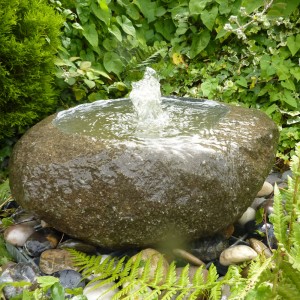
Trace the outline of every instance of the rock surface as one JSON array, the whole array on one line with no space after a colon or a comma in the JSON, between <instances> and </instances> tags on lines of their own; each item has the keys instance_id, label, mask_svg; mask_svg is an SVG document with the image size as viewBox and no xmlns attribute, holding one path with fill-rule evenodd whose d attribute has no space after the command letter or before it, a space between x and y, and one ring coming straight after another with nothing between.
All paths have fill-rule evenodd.
<instances>
[{"instance_id":1,"label":"rock surface","mask_svg":"<svg viewBox=\"0 0 300 300\"><path fill-rule=\"evenodd\" d=\"M109 248L144 247L161 242L191 240L212 235L238 220L253 200L260 189L272 166L278 137L277 126L262 112L222 104L226 112L211 128L198 130L202 140L188 149L184 143L179 150L177 145L160 147L158 144L140 143L134 140L122 141L99 139L81 134L66 133L54 126L52 122L55 116L50 116L29 130L16 145L10 163L10 182L13 196L21 206L33 212L56 229L76 238Z\"/></svg>"}]
</instances>

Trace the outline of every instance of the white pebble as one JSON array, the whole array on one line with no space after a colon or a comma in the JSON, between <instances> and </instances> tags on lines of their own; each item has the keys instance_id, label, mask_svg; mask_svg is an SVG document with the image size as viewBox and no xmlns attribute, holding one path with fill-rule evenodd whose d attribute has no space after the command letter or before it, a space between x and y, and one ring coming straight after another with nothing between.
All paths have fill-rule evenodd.
<instances>
[{"instance_id":1,"label":"white pebble","mask_svg":"<svg viewBox=\"0 0 300 300\"><path fill-rule=\"evenodd\" d=\"M96 282L90 284L84 288L83 293L87 298L89 300L109 300L113 298L113 296L120 290L116 289L112 290L106 293L105 292L111 288L112 288L115 283L116 282L112 282L99 286L100 287L96 287L94 286L100 283L100 281L96 281Z\"/></svg>"},{"instance_id":2,"label":"white pebble","mask_svg":"<svg viewBox=\"0 0 300 300\"><path fill-rule=\"evenodd\" d=\"M274 189L272 185L272 184L268 183L270 182L265 181L260 191L258 192L257 197L264 197L268 196L272 193Z\"/></svg>"},{"instance_id":3,"label":"white pebble","mask_svg":"<svg viewBox=\"0 0 300 300\"><path fill-rule=\"evenodd\" d=\"M21 247L25 245L26 240L35 232L34 226L30 225L23 223L24 224L19 224L13 225L7 228L4 232L4 240L12 245Z\"/></svg>"},{"instance_id":4,"label":"white pebble","mask_svg":"<svg viewBox=\"0 0 300 300\"><path fill-rule=\"evenodd\" d=\"M248 261L254 258L258 255L257 252L248 246L244 245L238 245L226 249L221 253L219 261L224 266L228 266L232 264L236 264Z\"/></svg>"},{"instance_id":5,"label":"white pebble","mask_svg":"<svg viewBox=\"0 0 300 300\"><path fill-rule=\"evenodd\" d=\"M255 220L256 213L255 209L251 208L253 207L248 207L247 209L242 216L238 221L239 224L243 226L248 222L254 220Z\"/></svg>"}]
</instances>

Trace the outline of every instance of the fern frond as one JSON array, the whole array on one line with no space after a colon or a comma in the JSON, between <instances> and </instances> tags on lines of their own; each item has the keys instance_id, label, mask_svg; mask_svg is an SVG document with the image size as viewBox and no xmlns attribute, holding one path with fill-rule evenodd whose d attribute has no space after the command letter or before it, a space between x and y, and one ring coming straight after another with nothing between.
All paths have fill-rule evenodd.
<instances>
[{"instance_id":1,"label":"fern frond","mask_svg":"<svg viewBox=\"0 0 300 300\"><path fill-rule=\"evenodd\" d=\"M274 206L273 204L274 212L270 216L271 221L274 227L274 232L279 244L280 244L285 248L289 247L288 246L288 239L287 234L289 218L285 215L284 209L282 203L282 196L278 188L277 184L275 184L274 189Z\"/></svg>"},{"instance_id":2,"label":"fern frond","mask_svg":"<svg viewBox=\"0 0 300 300\"><path fill-rule=\"evenodd\" d=\"M177 290L175 289L171 289L165 293L162 297L161 300L169 300L173 299L173 296L175 296L177 292Z\"/></svg>"},{"instance_id":3,"label":"fern frond","mask_svg":"<svg viewBox=\"0 0 300 300\"><path fill-rule=\"evenodd\" d=\"M294 285L290 284L286 284L280 283L277 290L278 295L282 297L280 298L283 300L291 300L300 299L300 292Z\"/></svg>"},{"instance_id":4,"label":"fern frond","mask_svg":"<svg viewBox=\"0 0 300 300\"><path fill-rule=\"evenodd\" d=\"M288 281L288 283L294 285L299 292L300 294L300 272L296 270L289 264L285 262L284 261L281 265L281 268L284 272L284 276L283 280L286 281ZM300 297L299 298L300 300Z\"/></svg>"},{"instance_id":5,"label":"fern frond","mask_svg":"<svg viewBox=\"0 0 300 300\"><path fill-rule=\"evenodd\" d=\"M193 281L192 282L194 286L202 286L204 283L203 271L204 267L202 266L200 266L197 270L193 278Z\"/></svg>"},{"instance_id":6,"label":"fern frond","mask_svg":"<svg viewBox=\"0 0 300 300\"><path fill-rule=\"evenodd\" d=\"M167 272L165 283L160 287L163 289L169 287L173 285L177 282L176 269L176 265L174 261L169 265L168 274Z\"/></svg>"},{"instance_id":7,"label":"fern frond","mask_svg":"<svg viewBox=\"0 0 300 300\"><path fill-rule=\"evenodd\" d=\"M210 292L209 299L213 300L217 300L221 299L222 292L221 291L221 284L217 284L211 288Z\"/></svg>"},{"instance_id":8,"label":"fern frond","mask_svg":"<svg viewBox=\"0 0 300 300\"><path fill-rule=\"evenodd\" d=\"M183 269L181 274L180 275L178 279L177 286L183 288L189 285L190 284L189 277L189 264L187 264Z\"/></svg>"},{"instance_id":9,"label":"fern frond","mask_svg":"<svg viewBox=\"0 0 300 300\"><path fill-rule=\"evenodd\" d=\"M235 298L231 298L234 299L246 299L246 298L248 294L259 282L263 272L270 268L272 262L273 262L272 257L271 257L267 259L261 264L259 260L257 260L254 262L256 270L251 276L247 278L246 283L243 289L239 289L239 293L238 294L234 293L236 294Z\"/></svg>"},{"instance_id":10,"label":"fern frond","mask_svg":"<svg viewBox=\"0 0 300 300\"><path fill-rule=\"evenodd\" d=\"M218 278L218 273L216 268L214 264L213 264L209 267L208 272L207 279L207 283L215 283Z\"/></svg>"},{"instance_id":11,"label":"fern frond","mask_svg":"<svg viewBox=\"0 0 300 300\"><path fill-rule=\"evenodd\" d=\"M155 286L161 284L163 280L164 275L164 271L163 267L164 257L161 255L159 258L156 269L154 275L154 277L150 284L150 286Z\"/></svg>"}]
</instances>

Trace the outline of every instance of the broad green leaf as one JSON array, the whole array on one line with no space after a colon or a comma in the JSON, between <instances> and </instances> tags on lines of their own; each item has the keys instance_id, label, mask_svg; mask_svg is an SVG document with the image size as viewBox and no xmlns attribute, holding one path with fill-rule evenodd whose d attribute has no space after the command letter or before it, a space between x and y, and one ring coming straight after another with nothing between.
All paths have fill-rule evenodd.
<instances>
[{"instance_id":1,"label":"broad green leaf","mask_svg":"<svg viewBox=\"0 0 300 300\"><path fill-rule=\"evenodd\" d=\"M37 281L39 284L41 288L49 289L47 288L49 288L56 283L60 282L58 281L60 280L56 277L52 276L39 276L38 278L37 276Z\"/></svg>"},{"instance_id":2,"label":"broad green leaf","mask_svg":"<svg viewBox=\"0 0 300 300\"><path fill-rule=\"evenodd\" d=\"M109 73L112 72L118 75L123 71L124 66L120 58L116 53L112 52L106 52L104 56L103 63L105 68Z\"/></svg>"},{"instance_id":3,"label":"broad green leaf","mask_svg":"<svg viewBox=\"0 0 300 300\"><path fill-rule=\"evenodd\" d=\"M293 80L289 79L288 79L284 81L281 81L281 86L287 89L294 91L296 90L295 84L294 84Z\"/></svg>"},{"instance_id":4,"label":"broad green leaf","mask_svg":"<svg viewBox=\"0 0 300 300\"><path fill-rule=\"evenodd\" d=\"M94 14L98 19L102 21L107 25L109 25L110 24L111 12L108 6L107 5L106 0L98 0L98 3L92 1L91 5L91 9Z\"/></svg>"},{"instance_id":5,"label":"broad green leaf","mask_svg":"<svg viewBox=\"0 0 300 300\"><path fill-rule=\"evenodd\" d=\"M267 13L268 16L271 17L286 17L290 15L298 6L300 4L300 0L275 0L270 8Z\"/></svg>"},{"instance_id":6,"label":"broad green leaf","mask_svg":"<svg viewBox=\"0 0 300 300\"><path fill-rule=\"evenodd\" d=\"M293 56L297 53L300 48L300 34L297 34L297 36L289 36L287 39L287 45L292 55Z\"/></svg>"},{"instance_id":7,"label":"broad green leaf","mask_svg":"<svg viewBox=\"0 0 300 300\"><path fill-rule=\"evenodd\" d=\"M235 82L241 86L246 87L247 89L248 85L247 81L245 77L241 77Z\"/></svg>"},{"instance_id":8,"label":"broad green leaf","mask_svg":"<svg viewBox=\"0 0 300 300\"><path fill-rule=\"evenodd\" d=\"M51 288L51 299L54 300L65 300L65 296L64 289L61 284L57 283L55 283Z\"/></svg>"},{"instance_id":9,"label":"broad green leaf","mask_svg":"<svg viewBox=\"0 0 300 300\"><path fill-rule=\"evenodd\" d=\"M80 63L80 69L82 70L86 70L90 68L91 66L91 62L89 61L83 61L81 62Z\"/></svg>"},{"instance_id":10,"label":"broad green leaf","mask_svg":"<svg viewBox=\"0 0 300 300\"><path fill-rule=\"evenodd\" d=\"M94 81L86 79L83 80L86 85L90 88L94 88L96 84L95 83Z\"/></svg>"},{"instance_id":11,"label":"broad green leaf","mask_svg":"<svg viewBox=\"0 0 300 300\"><path fill-rule=\"evenodd\" d=\"M83 35L92 46L92 47L97 48L98 46L98 34L94 23L88 23L86 24L83 25L84 32L83 30Z\"/></svg>"},{"instance_id":12,"label":"broad green leaf","mask_svg":"<svg viewBox=\"0 0 300 300\"><path fill-rule=\"evenodd\" d=\"M300 67L296 66L298 67L295 67L291 69L290 68L290 72L296 79L298 82L300 79Z\"/></svg>"},{"instance_id":13,"label":"broad green leaf","mask_svg":"<svg viewBox=\"0 0 300 300\"><path fill-rule=\"evenodd\" d=\"M117 17L116 19L119 24L125 33L126 33L134 37L135 37L136 33L135 27L133 25L131 21L127 17L123 15L122 17L118 16Z\"/></svg>"},{"instance_id":14,"label":"broad green leaf","mask_svg":"<svg viewBox=\"0 0 300 300\"><path fill-rule=\"evenodd\" d=\"M78 30L83 30L83 27L78 23L76 22L72 24L72 27Z\"/></svg>"},{"instance_id":15,"label":"broad green leaf","mask_svg":"<svg viewBox=\"0 0 300 300\"><path fill-rule=\"evenodd\" d=\"M243 0L241 6L241 7L245 7L247 12L248 13L250 14L251 13L255 10L263 6L264 6L264 0L250 0L252 1L247 0Z\"/></svg>"},{"instance_id":16,"label":"broad green leaf","mask_svg":"<svg viewBox=\"0 0 300 300\"><path fill-rule=\"evenodd\" d=\"M189 2L189 9L191 14L201 14L203 10L204 10L207 4L208 3L212 1L213 0L192 0L190 1Z\"/></svg>"},{"instance_id":17,"label":"broad green leaf","mask_svg":"<svg viewBox=\"0 0 300 300\"><path fill-rule=\"evenodd\" d=\"M110 26L112 27L108 27L109 32L113 34L117 39L120 42L122 42L122 36L121 32L117 26L115 25Z\"/></svg>"},{"instance_id":18,"label":"broad green leaf","mask_svg":"<svg viewBox=\"0 0 300 300\"><path fill-rule=\"evenodd\" d=\"M135 3L139 6L140 10L145 17L147 18L149 23L155 21L156 17L155 19L156 14L157 4L156 2L152 2L151 0L136 0Z\"/></svg>"},{"instance_id":19,"label":"broad green leaf","mask_svg":"<svg viewBox=\"0 0 300 300\"><path fill-rule=\"evenodd\" d=\"M281 98L283 101L293 107L297 108L298 104L298 100L295 99L295 97L293 97L292 92L288 90L284 90L282 95Z\"/></svg>"},{"instance_id":20,"label":"broad green leaf","mask_svg":"<svg viewBox=\"0 0 300 300\"><path fill-rule=\"evenodd\" d=\"M140 14L139 11L136 6L132 3L130 3L130 4L126 6L126 12L129 17L134 20L138 20L140 18Z\"/></svg>"},{"instance_id":21,"label":"broad green leaf","mask_svg":"<svg viewBox=\"0 0 300 300\"><path fill-rule=\"evenodd\" d=\"M172 38L176 28L175 27L173 21L170 19L165 19L167 20L162 20L156 21L154 25L157 32L158 32L163 35L163 37L169 41L171 41Z\"/></svg>"},{"instance_id":22,"label":"broad green leaf","mask_svg":"<svg viewBox=\"0 0 300 300\"><path fill-rule=\"evenodd\" d=\"M211 10L204 10L201 14L201 19L204 25L211 31L213 28L215 21L216 18L218 14L218 10L217 6L213 6Z\"/></svg>"},{"instance_id":23,"label":"broad green leaf","mask_svg":"<svg viewBox=\"0 0 300 300\"><path fill-rule=\"evenodd\" d=\"M205 29L199 34L194 35L190 51L190 57L193 58L195 57L202 51L206 48L209 42L211 37L210 32L208 29Z\"/></svg>"}]
</instances>

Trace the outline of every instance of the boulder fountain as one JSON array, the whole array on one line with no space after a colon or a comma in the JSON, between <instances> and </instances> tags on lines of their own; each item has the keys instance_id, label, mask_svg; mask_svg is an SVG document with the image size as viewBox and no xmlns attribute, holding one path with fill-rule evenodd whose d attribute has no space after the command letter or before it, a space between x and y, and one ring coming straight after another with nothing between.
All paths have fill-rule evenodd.
<instances>
[{"instance_id":1,"label":"boulder fountain","mask_svg":"<svg viewBox=\"0 0 300 300\"><path fill-rule=\"evenodd\" d=\"M152 70L148 69L143 79L132 87L131 99L103 100L81 105L48 117L29 130L19 141L14 149L10 164L10 183L13 196L22 207L31 211L53 227L69 235L106 248L117 249L132 247L143 247L163 242L170 243L186 241L213 235L238 219L252 202L272 166L278 138L277 126L262 112L208 100L160 96L159 83Z\"/></svg>"}]
</instances>

